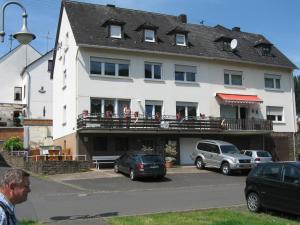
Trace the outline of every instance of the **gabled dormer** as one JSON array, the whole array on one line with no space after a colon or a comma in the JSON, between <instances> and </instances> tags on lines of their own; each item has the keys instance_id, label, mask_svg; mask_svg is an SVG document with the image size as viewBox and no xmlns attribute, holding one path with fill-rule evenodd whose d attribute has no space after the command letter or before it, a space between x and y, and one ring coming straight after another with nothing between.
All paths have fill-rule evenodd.
<instances>
[{"instance_id":1,"label":"gabled dormer","mask_svg":"<svg viewBox=\"0 0 300 225\"><path fill-rule=\"evenodd\" d=\"M117 38L119 39L124 38L124 26L126 23L117 19L111 18L107 20L106 20L104 24L102 26L107 28L107 37L112 38Z\"/></svg>"},{"instance_id":2,"label":"gabled dormer","mask_svg":"<svg viewBox=\"0 0 300 225\"><path fill-rule=\"evenodd\" d=\"M259 39L261 40L256 41L254 45L255 49L256 47L258 51L262 56L271 56L271 53L273 44L268 41L264 39Z\"/></svg>"},{"instance_id":3,"label":"gabled dormer","mask_svg":"<svg viewBox=\"0 0 300 225\"><path fill-rule=\"evenodd\" d=\"M159 27L152 24L148 22L145 22L145 23L139 26L136 30L137 31L143 32L142 39L142 41L147 42L157 42L158 40L157 34L157 30Z\"/></svg>"},{"instance_id":4,"label":"gabled dormer","mask_svg":"<svg viewBox=\"0 0 300 225\"><path fill-rule=\"evenodd\" d=\"M178 27L176 27L167 33L167 35L173 35L174 37L174 41L175 45L180 46L188 46L188 35L189 31L182 27L176 26Z\"/></svg>"},{"instance_id":5,"label":"gabled dormer","mask_svg":"<svg viewBox=\"0 0 300 225\"><path fill-rule=\"evenodd\" d=\"M226 35L222 35L218 37L214 40L216 42L220 49L223 49L221 50L231 52L234 50L231 47L231 42L234 38L232 36Z\"/></svg>"}]
</instances>

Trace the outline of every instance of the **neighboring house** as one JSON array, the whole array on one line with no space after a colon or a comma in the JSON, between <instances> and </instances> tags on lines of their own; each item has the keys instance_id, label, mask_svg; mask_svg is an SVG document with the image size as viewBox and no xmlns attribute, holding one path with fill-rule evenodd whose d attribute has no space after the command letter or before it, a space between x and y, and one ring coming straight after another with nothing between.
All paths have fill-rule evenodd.
<instances>
[{"instance_id":1,"label":"neighboring house","mask_svg":"<svg viewBox=\"0 0 300 225\"><path fill-rule=\"evenodd\" d=\"M24 91L23 100L25 104L24 111L26 118L24 121L24 141L25 147L32 146L30 147L37 146L41 144L52 144L52 107L53 83L50 77L52 66L53 50L51 50L24 68L21 74L23 81L23 87L28 87Z\"/></svg>"},{"instance_id":2,"label":"neighboring house","mask_svg":"<svg viewBox=\"0 0 300 225\"><path fill-rule=\"evenodd\" d=\"M42 56L33 48L29 45L20 45L0 59L0 77L1 81L0 96L0 140L4 141L12 136L18 136L22 137L26 148L33 144L39 144L45 141L49 143L49 137L52 141L52 80L50 77L50 68L52 68L52 59L53 51L51 51Z\"/></svg>"},{"instance_id":3,"label":"neighboring house","mask_svg":"<svg viewBox=\"0 0 300 225\"><path fill-rule=\"evenodd\" d=\"M222 139L233 143L242 149L265 149L271 151L276 159L295 159L295 141L296 123L293 78L292 73L296 66L262 35L243 32L236 27L231 30L219 25L212 27L187 23L186 15L173 16L128 9L117 8L113 5L106 6L68 1L63 1L61 9L55 47L53 77L53 136L55 144L71 149L73 154L86 154L90 157L94 155L118 155L128 150L139 150L143 147L150 147L162 153L166 143L176 143L179 153L178 157L181 164L193 164L189 156L195 146L196 141L201 138ZM131 121L124 114L123 108L127 105L131 108Z\"/></svg>"}]
</instances>

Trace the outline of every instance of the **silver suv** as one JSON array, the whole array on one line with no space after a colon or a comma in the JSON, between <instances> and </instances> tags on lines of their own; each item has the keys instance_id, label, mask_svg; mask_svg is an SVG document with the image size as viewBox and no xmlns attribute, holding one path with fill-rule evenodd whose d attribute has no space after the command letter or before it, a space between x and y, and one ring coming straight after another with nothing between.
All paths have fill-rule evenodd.
<instances>
[{"instance_id":1,"label":"silver suv","mask_svg":"<svg viewBox=\"0 0 300 225\"><path fill-rule=\"evenodd\" d=\"M220 168L221 172L225 175L229 175L232 170L249 170L252 168L251 157L241 154L237 147L230 143L222 141L214 140L202 140L198 141L192 154L191 157L195 164L198 169L202 169L206 167Z\"/></svg>"}]
</instances>

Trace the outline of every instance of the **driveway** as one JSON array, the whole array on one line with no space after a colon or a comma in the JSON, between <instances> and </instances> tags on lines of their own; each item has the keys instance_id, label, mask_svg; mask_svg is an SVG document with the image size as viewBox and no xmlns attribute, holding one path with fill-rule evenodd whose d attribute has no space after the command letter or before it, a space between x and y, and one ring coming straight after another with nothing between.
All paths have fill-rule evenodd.
<instances>
[{"instance_id":1,"label":"driveway","mask_svg":"<svg viewBox=\"0 0 300 225\"><path fill-rule=\"evenodd\" d=\"M194 170L189 173L168 173L166 179L161 181L150 179L138 181L132 181L127 177L123 175L115 175L110 177L102 171L96 171L100 176L92 176L87 179L82 175L81 179L75 179L65 178L54 176L50 178L43 179L32 177L32 191L27 202L17 206L17 214L19 218L30 218L46 222L52 222L83 218L87 219L102 216L132 215L139 214L160 212L179 211L204 208L229 206L245 204L243 193L243 189L245 184L245 176L224 176L215 172Z\"/></svg>"}]
</instances>

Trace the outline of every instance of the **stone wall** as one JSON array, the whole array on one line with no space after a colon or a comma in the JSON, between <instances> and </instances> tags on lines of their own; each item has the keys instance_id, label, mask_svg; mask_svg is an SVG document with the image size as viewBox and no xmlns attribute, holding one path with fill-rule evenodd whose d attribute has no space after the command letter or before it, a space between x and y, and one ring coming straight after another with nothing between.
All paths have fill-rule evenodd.
<instances>
[{"instance_id":1,"label":"stone wall","mask_svg":"<svg viewBox=\"0 0 300 225\"><path fill-rule=\"evenodd\" d=\"M26 159L22 156L11 156L9 152L7 151L1 151L0 154L4 160L6 164L7 164L12 167L24 169L35 173L46 175L69 173L81 172L88 171L90 168L92 163L89 161L31 161L33 160L26 161Z\"/></svg>"}]
</instances>

